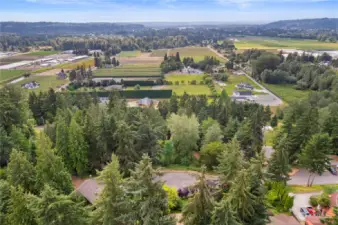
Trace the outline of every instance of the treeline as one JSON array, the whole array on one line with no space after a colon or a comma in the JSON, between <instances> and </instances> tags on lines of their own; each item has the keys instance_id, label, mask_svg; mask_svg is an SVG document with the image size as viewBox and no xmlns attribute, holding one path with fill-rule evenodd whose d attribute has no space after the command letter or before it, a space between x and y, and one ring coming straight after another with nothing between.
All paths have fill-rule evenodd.
<instances>
[{"instance_id":1,"label":"treeline","mask_svg":"<svg viewBox=\"0 0 338 225\"><path fill-rule=\"evenodd\" d=\"M250 60L252 68L252 77L263 82L273 84L294 84L296 89L305 90L311 89L312 90L330 90L334 88L338 85L338 75L326 64L331 63L335 63L331 56L325 53L317 57L305 54L299 55L297 53L289 54L285 59L281 52L277 55L270 53L264 53L266 52L252 50L251 52L247 52L241 57L236 57L235 61L239 58L244 62Z\"/></svg>"}]
</instances>

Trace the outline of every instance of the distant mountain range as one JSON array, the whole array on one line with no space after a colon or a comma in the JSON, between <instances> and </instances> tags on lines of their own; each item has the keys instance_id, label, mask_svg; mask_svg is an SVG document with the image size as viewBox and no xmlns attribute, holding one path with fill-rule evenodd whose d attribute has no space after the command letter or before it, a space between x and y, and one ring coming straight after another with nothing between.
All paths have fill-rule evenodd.
<instances>
[{"instance_id":1,"label":"distant mountain range","mask_svg":"<svg viewBox=\"0 0 338 225\"><path fill-rule=\"evenodd\" d=\"M290 20L283 20L275 22L270 23L262 26L266 27L264 28L283 29L305 29L303 30L312 29L323 29L338 30L338 18L322 18L318 19L310 19Z\"/></svg>"}]
</instances>

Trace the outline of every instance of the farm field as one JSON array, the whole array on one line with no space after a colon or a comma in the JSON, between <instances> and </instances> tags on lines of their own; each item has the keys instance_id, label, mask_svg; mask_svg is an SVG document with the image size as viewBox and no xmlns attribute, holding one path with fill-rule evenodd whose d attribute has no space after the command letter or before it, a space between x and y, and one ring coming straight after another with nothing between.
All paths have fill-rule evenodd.
<instances>
[{"instance_id":1,"label":"farm field","mask_svg":"<svg viewBox=\"0 0 338 225\"><path fill-rule=\"evenodd\" d=\"M0 70L0 83L6 83L4 82L9 81L16 78L21 76L26 72L28 71L24 70Z\"/></svg>"},{"instance_id":2,"label":"farm field","mask_svg":"<svg viewBox=\"0 0 338 225\"><path fill-rule=\"evenodd\" d=\"M217 85L216 86L219 93L224 89L227 93L228 95L232 95L235 90L237 89L236 86L238 84L242 82L245 82L250 84L256 89L262 89L258 86L248 78L246 76L242 75L230 75L227 82L226 83L225 81L226 85L225 87L221 87Z\"/></svg>"},{"instance_id":3,"label":"farm field","mask_svg":"<svg viewBox=\"0 0 338 225\"><path fill-rule=\"evenodd\" d=\"M175 55L177 51L178 53L179 51L181 59L182 61L184 57L193 57L195 62L201 61L203 60L205 56L210 56L217 57L221 62L225 61L219 57L212 51L209 48L205 47L185 47L183 48L179 48L171 49L169 53L169 55Z\"/></svg>"},{"instance_id":4,"label":"farm field","mask_svg":"<svg viewBox=\"0 0 338 225\"><path fill-rule=\"evenodd\" d=\"M34 74L36 74L44 72L51 70L58 69L70 70L75 69L83 65L87 68L90 67L88 66L94 67L94 59L92 58L88 58L90 59L86 59L75 62L62 64L57 65L50 67L45 67L34 71Z\"/></svg>"},{"instance_id":5,"label":"farm field","mask_svg":"<svg viewBox=\"0 0 338 225\"><path fill-rule=\"evenodd\" d=\"M136 57L141 55L141 51L123 51L117 55L120 57Z\"/></svg>"},{"instance_id":6,"label":"farm field","mask_svg":"<svg viewBox=\"0 0 338 225\"><path fill-rule=\"evenodd\" d=\"M59 87L65 84L69 83L68 79L64 80L58 80L56 76L32 76L19 82L12 85L18 86L22 86L20 85L33 81L40 83L40 87L35 89L28 90L29 91L39 92L42 91L48 91L50 87L54 89ZM25 90L27 90L27 89L22 88Z\"/></svg>"},{"instance_id":7,"label":"farm field","mask_svg":"<svg viewBox=\"0 0 338 225\"><path fill-rule=\"evenodd\" d=\"M236 48L240 50L247 49L253 49L251 48L262 49L270 50L279 49L288 49L311 50L338 50L338 43L329 43L321 42L314 40L304 40L292 39L270 38L259 37L255 38L247 38L239 39L239 41L235 42L235 44Z\"/></svg>"},{"instance_id":8,"label":"farm field","mask_svg":"<svg viewBox=\"0 0 338 225\"><path fill-rule=\"evenodd\" d=\"M203 76L205 75L192 75L170 74L171 75L166 75L166 78L165 78L167 81L175 83L176 81L180 82L180 85L184 80L184 84L188 84L188 80L189 81L195 80L199 85L200 81L203 81Z\"/></svg>"},{"instance_id":9,"label":"farm field","mask_svg":"<svg viewBox=\"0 0 338 225\"><path fill-rule=\"evenodd\" d=\"M262 84L275 94L281 98L286 102L289 103L293 101L301 99L307 97L310 92L311 91L307 91L297 90L293 88L293 85L282 85L266 84Z\"/></svg>"},{"instance_id":10,"label":"farm field","mask_svg":"<svg viewBox=\"0 0 338 225\"><path fill-rule=\"evenodd\" d=\"M105 68L94 71L94 76L99 76L116 77L145 76L160 76L161 72L159 66L156 64L138 64L132 65L134 64L129 64L127 65L123 65L119 67L115 68Z\"/></svg>"},{"instance_id":11,"label":"farm field","mask_svg":"<svg viewBox=\"0 0 338 225\"><path fill-rule=\"evenodd\" d=\"M60 52L58 51L38 51L36 52L31 52L27 54L24 55L28 56L47 56L57 54Z\"/></svg>"},{"instance_id":12,"label":"farm field","mask_svg":"<svg viewBox=\"0 0 338 225\"><path fill-rule=\"evenodd\" d=\"M24 54L21 54L17 55L9 57L1 58L0 61L0 65L5 65L18 62L23 61L29 61L36 60L40 58L42 58L42 56L35 56Z\"/></svg>"},{"instance_id":13,"label":"farm field","mask_svg":"<svg viewBox=\"0 0 338 225\"><path fill-rule=\"evenodd\" d=\"M183 95L184 93L185 92L190 95L211 95L211 92L208 86L204 85L171 85L166 87L169 87L164 89L172 89L174 93L179 96Z\"/></svg>"},{"instance_id":14,"label":"farm field","mask_svg":"<svg viewBox=\"0 0 338 225\"><path fill-rule=\"evenodd\" d=\"M150 56L155 57L164 57L164 56L168 51L168 49L159 49L157 50L153 50Z\"/></svg>"}]
</instances>

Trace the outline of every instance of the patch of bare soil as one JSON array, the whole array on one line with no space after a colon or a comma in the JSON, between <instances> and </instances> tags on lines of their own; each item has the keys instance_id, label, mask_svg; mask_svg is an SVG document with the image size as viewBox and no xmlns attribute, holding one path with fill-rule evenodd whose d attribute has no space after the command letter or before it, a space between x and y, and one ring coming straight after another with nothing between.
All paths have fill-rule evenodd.
<instances>
[{"instance_id":1,"label":"patch of bare soil","mask_svg":"<svg viewBox=\"0 0 338 225\"><path fill-rule=\"evenodd\" d=\"M121 64L160 64L163 60L163 58L161 57L153 57L152 58L151 53L143 53L139 56L135 57L118 57L118 61L119 60Z\"/></svg>"}]
</instances>

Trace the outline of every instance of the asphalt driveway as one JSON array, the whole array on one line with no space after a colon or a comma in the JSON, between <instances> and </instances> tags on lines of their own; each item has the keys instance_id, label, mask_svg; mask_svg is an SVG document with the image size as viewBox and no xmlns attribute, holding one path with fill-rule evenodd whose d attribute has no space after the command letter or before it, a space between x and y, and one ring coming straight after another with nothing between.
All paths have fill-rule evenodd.
<instances>
[{"instance_id":1,"label":"asphalt driveway","mask_svg":"<svg viewBox=\"0 0 338 225\"><path fill-rule=\"evenodd\" d=\"M300 211L301 206L302 207L306 207L310 206L309 201L310 197L313 195L320 195L320 192L315 192L311 193L307 193L297 194L292 195L294 196L294 204L292 208L292 212L296 218L300 221L305 221L305 218Z\"/></svg>"}]
</instances>

